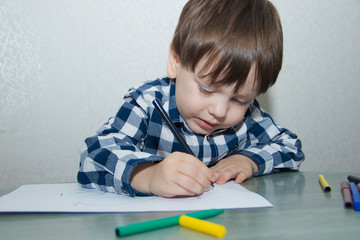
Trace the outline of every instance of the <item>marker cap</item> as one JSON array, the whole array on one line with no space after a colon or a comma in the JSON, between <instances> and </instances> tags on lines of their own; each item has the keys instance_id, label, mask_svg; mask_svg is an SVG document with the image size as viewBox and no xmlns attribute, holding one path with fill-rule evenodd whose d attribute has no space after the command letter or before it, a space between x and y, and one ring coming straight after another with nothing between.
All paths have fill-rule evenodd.
<instances>
[{"instance_id":1,"label":"marker cap","mask_svg":"<svg viewBox=\"0 0 360 240\"><path fill-rule=\"evenodd\" d=\"M197 231L214 236L220 238L224 237L226 233L226 228L222 225L217 224L202 220L191 217L184 215L182 215L179 220L179 224L184 227Z\"/></svg>"}]
</instances>

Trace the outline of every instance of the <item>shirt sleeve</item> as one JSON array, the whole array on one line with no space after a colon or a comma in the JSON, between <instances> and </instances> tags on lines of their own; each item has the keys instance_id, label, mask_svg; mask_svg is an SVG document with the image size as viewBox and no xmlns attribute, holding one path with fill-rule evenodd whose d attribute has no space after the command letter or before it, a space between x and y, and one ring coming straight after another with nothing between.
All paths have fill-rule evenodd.
<instances>
[{"instance_id":1,"label":"shirt sleeve","mask_svg":"<svg viewBox=\"0 0 360 240\"><path fill-rule=\"evenodd\" d=\"M258 102L254 99L254 104L250 106L246 115L244 121L248 128L247 139L244 147L236 153L248 156L256 162L259 168L258 172L254 173L255 176L288 170L299 170L300 165L304 159L304 154L301 150L302 146L301 142L294 133L291 132L287 129L276 125L270 115L261 109Z\"/></svg>"},{"instance_id":2,"label":"shirt sleeve","mask_svg":"<svg viewBox=\"0 0 360 240\"><path fill-rule=\"evenodd\" d=\"M124 98L124 102L117 113L115 117L110 118L97 133L97 135L87 138L84 143L81 150L80 165L77 177L79 183L83 186L89 188L95 188L104 191L133 196L138 195L144 195L131 187L130 182L130 176L134 167L143 162L154 162L161 161L163 158L142 151L147 130L148 124L148 114L147 109L138 105L131 97Z\"/></svg>"}]
</instances>

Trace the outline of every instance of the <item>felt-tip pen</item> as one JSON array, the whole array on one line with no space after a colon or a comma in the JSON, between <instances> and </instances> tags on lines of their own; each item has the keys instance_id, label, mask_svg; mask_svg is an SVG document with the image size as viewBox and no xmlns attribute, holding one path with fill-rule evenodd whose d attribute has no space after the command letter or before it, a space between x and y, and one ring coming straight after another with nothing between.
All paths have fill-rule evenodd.
<instances>
[{"instance_id":1,"label":"felt-tip pen","mask_svg":"<svg viewBox=\"0 0 360 240\"><path fill-rule=\"evenodd\" d=\"M177 225L179 224L179 220L182 215L186 215L195 218L203 219L213 217L225 212L225 210L223 209L209 209L211 210L206 210L188 213L174 216L142 222L137 223L124 226L117 227L115 230L116 235L119 237L123 237L144 232L150 231Z\"/></svg>"},{"instance_id":2,"label":"felt-tip pen","mask_svg":"<svg viewBox=\"0 0 360 240\"><path fill-rule=\"evenodd\" d=\"M353 206L356 211L360 211L360 194L354 182L350 182L350 187L352 196Z\"/></svg>"},{"instance_id":3,"label":"felt-tip pen","mask_svg":"<svg viewBox=\"0 0 360 240\"><path fill-rule=\"evenodd\" d=\"M225 226L206 221L188 216L184 215L182 215L179 219L179 225L196 231L211 235L220 238L224 237L226 233L226 229Z\"/></svg>"},{"instance_id":4,"label":"felt-tip pen","mask_svg":"<svg viewBox=\"0 0 360 240\"><path fill-rule=\"evenodd\" d=\"M319 174L318 177L320 183L325 192L329 192L331 191L331 187L327 182L325 178L322 174Z\"/></svg>"},{"instance_id":5,"label":"felt-tip pen","mask_svg":"<svg viewBox=\"0 0 360 240\"><path fill-rule=\"evenodd\" d=\"M160 115L163 120L170 129L173 134L185 152L189 154L194 155L194 154L179 131L174 124L169 116L164 109L162 105L158 99L156 99L152 102L155 108Z\"/></svg>"},{"instance_id":6,"label":"felt-tip pen","mask_svg":"<svg viewBox=\"0 0 360 240\"><path fill-rule=\"evenodd\" d=\"M349 183L350 182L354 182L355 184L359 184L360 182L360 178L352 175L349 175L348 178Z\"/></svg>"},{"instance_id":7,"label":"felt-tip pen","mask_svg":"<svg viewBox=\"0 0 360 240\"><path fill-rule=\"evenodd\" d=\"M176 127L158 99L156 99L152 101L152 102L155 108L163 120L170 129L181 146L186 153L194 156L194 154L179 131ZM212 187L214 187L214 184L211 180L210 182Z\"/></svg>"},{"instance_id":8,"label":"felt-tip pen","mask_svg":"<svg viewBox=\"0 0 360 240\"><path fill-rule=\"evenodd\" d=\"M345 208L351 208L353 207L353 203L351 195L351 191L349 185L346 181L342 181L341 184L341 191L343 196L344 204Z\"/></svg>"}]
</instances>

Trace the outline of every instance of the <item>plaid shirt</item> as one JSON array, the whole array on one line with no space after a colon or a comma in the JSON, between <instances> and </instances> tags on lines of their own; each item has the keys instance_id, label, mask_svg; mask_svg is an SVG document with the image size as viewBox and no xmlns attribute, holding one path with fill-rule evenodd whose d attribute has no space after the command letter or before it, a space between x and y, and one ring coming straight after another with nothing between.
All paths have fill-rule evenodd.
<instances>
[{"instance_id":1,"label":"plaid shirt","mask_svg":"<svg viewBox=\"0 0 360 240\"><path fill-rule=\"evenodd\" d=\"M304 154L301 150L301 142L293 133L276 125L270 115L261 110L259 104L255 99L246 112L243 121L231 128L216 131L208 135L197 134L190 129L177 110L175 102L175 83L173 79L165 78L148 82L137 88L130 89L115 117L110 118L108 122L104 124L95 136L87 138L81 150L80 168L78 174L78 182L85 187L99 189L105 191L134 196L143 194L130 187L130 176L135 166L144 162L159 162L172 152L183 150L168 127L163 121L152 104L154 98L158 98L184 137L196 157L209 166L215 165L220 160L234 154L243 154L253 159L259 165L259 171L254 176L287 170L298 170L300 165L304 158Z\"/></svg>"}]
</instances>

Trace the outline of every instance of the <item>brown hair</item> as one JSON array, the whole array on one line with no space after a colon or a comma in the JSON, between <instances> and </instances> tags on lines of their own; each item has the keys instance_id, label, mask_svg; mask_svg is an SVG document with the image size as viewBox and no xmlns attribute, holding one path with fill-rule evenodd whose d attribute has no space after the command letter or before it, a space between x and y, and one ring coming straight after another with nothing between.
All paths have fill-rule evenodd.
<instances>
[{"instance_id":1,"label":"brown hair","mask_svg":"<svg viewBox=\"0 0 360 240\"><path fill-rule=\"evenodd\" d=\"M202 70L200 70L200 77L208 77L212 80L212 84L231 84L236 83L235 91L244 84L253 65L255 68L255 78L258 85L258 93L264 93L271 86L275 83L282 65L283 43L282 29L280 19L276 9L268 0L189 0L183 9L172 41L172 46L182 65L192 71L194 71L199 61L206 56L207 60Z\"/></svg>"}]
</instances>

